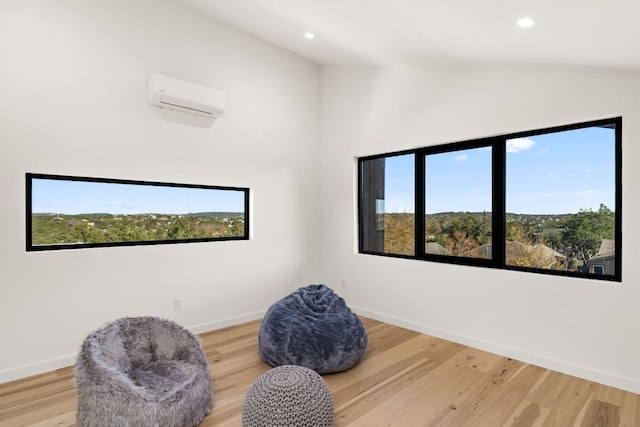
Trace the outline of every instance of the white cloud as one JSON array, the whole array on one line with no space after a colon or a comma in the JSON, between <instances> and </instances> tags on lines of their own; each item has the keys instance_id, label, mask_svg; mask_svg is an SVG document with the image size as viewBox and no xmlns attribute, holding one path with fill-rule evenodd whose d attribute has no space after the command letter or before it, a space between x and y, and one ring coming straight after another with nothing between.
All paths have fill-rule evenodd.
<instances>
[{"instance_id":1,"label":"white cloud","mask_svg":"<svg viewBox=\"0 0 640 427\"><path fill-rule=\"evenodd\" d=\"M455 160L458 162L466 162L468 158L469 157L465 154L455 155Z\"/></svg>"},{"instance_id":2,"label":"white cloud","mask_svg":"<svg viewBox=\"0 0 640 427\"><path fill-rule=\"evenodd\" d=\"M482 194L490 194L491 190L491 188L474 188L476 189L472 189L467 193L471 195Z\"/></svg>"},{"instance_id":3,"label":"white cloud","mask_svg":"<svg viewBox=\"0 0 640 427\"><path fill-rule=\"evenodd\" d=\"M531 139L527 138L517 138L513 139L507 140L507 145L506 149L508 153L516 153L524 150L528 150L535 145L535 141Z\"/></svg>"}]
</instances>

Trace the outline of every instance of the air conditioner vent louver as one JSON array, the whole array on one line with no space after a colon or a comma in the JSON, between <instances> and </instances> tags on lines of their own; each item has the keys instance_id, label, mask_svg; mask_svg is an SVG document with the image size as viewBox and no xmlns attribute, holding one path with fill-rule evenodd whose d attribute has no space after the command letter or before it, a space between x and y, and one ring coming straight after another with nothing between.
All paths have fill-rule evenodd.
<instances>
[{"instance_id":1,"label":"air conditioner vent louver","mask_svg":"<svg viewBox=\"0 0 640 427\"><path fill-rule=\"evenodd\" d=\"M218 116L223 114L218 110L217 110L210 105L200 104L193 102L189 105L184 105L184 101L171 96L163 95L160 100L160 107L172 109L180 109L180 111L185 110L188 112L200 113L208 115L214 115Z\"/></svg>"}]
</instances>

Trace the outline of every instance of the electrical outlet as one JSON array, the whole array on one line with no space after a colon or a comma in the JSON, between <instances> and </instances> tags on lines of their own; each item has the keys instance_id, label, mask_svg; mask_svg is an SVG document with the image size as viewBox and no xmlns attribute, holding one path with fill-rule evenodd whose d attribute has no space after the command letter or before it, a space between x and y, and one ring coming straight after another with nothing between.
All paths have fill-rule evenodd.
<instances>
[{"instance_id":1,"label":"electrical outlet","mask_svg":"<svg viewBox=\"0 0 640 427\"><path fill-rule=\"evenodd\" d=\"M180 310L182 307L182 303L180 299L174 299L173 302L173 309L176 310Z\"/></svg>"}]
</instances>

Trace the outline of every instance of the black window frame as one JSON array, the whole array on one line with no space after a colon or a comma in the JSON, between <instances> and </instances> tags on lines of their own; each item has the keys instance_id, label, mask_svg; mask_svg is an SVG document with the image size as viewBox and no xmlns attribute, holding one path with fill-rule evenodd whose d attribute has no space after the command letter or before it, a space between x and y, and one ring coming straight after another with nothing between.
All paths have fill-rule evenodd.
<instances>
[{"instance_id":1,"label":"black window frame","mask_svg":"<svg viewBox=\"0 0 640 427\"><path fill-rule=\"evenodd\" d=\"M362 254L464 265L560 276L574 277L615 282L622 282L622 154L622 117L607 118L488 137L379 154L357 158L357 185L358 251ZM506 264L506 240L505 235L506 213L506 156L508 140L579 129L590 127L606 127L615 129L615 257L615 272L611 275L600 275L578 271L567 271L510 265ZM492 147L492 255L490 259L453 256L425 253L425 159L428 155L483 147ZM363 225L367 222L365 209L366 197L363 191L364 164L368 161L406 154L414 154L415 166L415 251L414 255L406 255L387 253L366 249L363 243L367 238Z\"/></svg>"},{"instance_id":2,"label":"black window frame","mask_svg":"<svg viewBox=\"0 0 640 427\"><path fill-rule=\"evenodd\" d=\"M163 182L91 177L35 173L25 173L26 207L26 252L35 252L57 250L114 247L139 246L191 243L246 240L250 240L250 189L246 187L237 187ZM218 237L192 238L172 238L152 240L139 240L131 241L127 240L110 242L84 243L84 242L69 243L33 244L33 179L96 183L119 184L152 187L160 187L211 190L228 190L242 193L243 204L242 227L242 235ZM182 214L178 212L166 215L186 216L190 214ZM111 214L115 216L127 216L123 214ZM152 211L144 214L154 214ZM95 213L101 215L103 213Z\"/></svg>"}]
</instances>

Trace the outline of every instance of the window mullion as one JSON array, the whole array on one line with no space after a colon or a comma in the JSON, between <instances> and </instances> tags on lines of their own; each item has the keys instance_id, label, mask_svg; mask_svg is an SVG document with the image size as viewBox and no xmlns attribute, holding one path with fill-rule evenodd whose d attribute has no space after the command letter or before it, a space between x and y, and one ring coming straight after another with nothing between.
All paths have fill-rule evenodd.
<instances>
[{"instance_id":1,"label":"window mullion","mask_svg":"<svg viewBox=\"0 0 640 427\"><path fill-rule=\"evenodd\" d=\"M415 153L415 237L415 255L417 259L425 259L425 220L426 216L425 211L425 154L422 149Z\"/></svg>"},{"instance_id":2,"label":"window mullion","mask_svg":"<svg viewBox=\"0 0 640 427\"><path fill-rule=\"evenodd\" d=\"M500 138L496 138L492 144L492 216L492 263L503 268L505 265L505 252L506 244L505 240L506 220L506 204L505 200L506 194L506 139Z\"/></svg>"}]
</instances>

